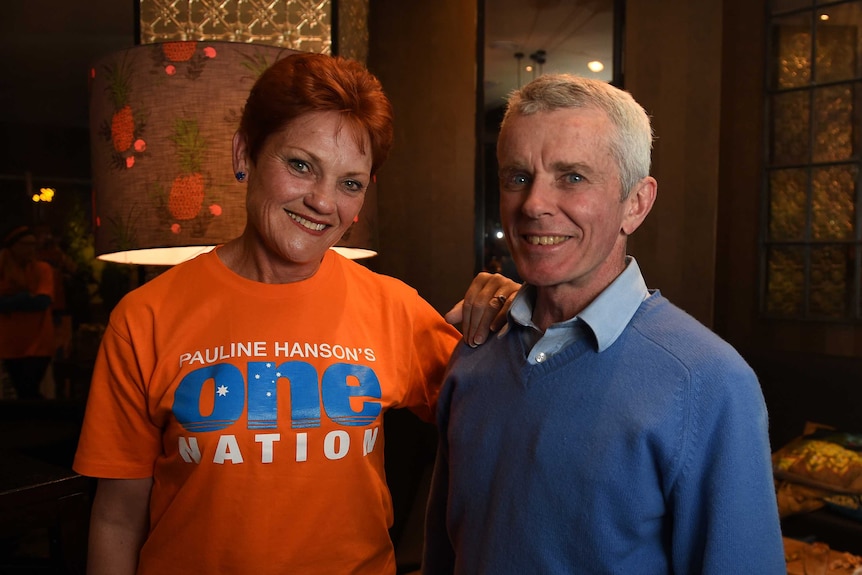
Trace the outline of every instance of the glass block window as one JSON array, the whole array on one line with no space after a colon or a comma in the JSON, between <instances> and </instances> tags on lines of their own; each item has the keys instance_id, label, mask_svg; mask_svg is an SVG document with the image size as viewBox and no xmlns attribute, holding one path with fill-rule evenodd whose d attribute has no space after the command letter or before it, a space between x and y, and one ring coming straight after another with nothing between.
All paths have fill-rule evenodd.
<instances>
[{"instance_id":1,"label":"glass block window","mask_svg":"<svg viewBox=\"0 0 862 575\"><path fill-rule=\"evenodd\" d=\"M216 40L251 43L261 43L299 50L329 53L331 43L331 9L329 0L162 0L139 0L142 43L178 40Z\"/></svg>"},{"instance_id":2,"label":"glass block window","mask_svg":"<svg viewBox=\"0 0 862 575\"><path fill-rule=\"evenodd\" d=\"M212 40L247 43L258 43L311 52L334 53L366 63L368 48L368 21L369 0L138 0L140 43L194 40Z\"/></svg>"},{"instance_id":3,"label":"glass block window","mask_svg":"<svg viewBox=\"0 0 862 575\"><path fill-rule=\"evenodd\" d=\"M862 231L860 224L860 136L862 121L862 0L831 2L811 0L773 0L770 7L767 95L767 133L768 149L765 183L761 309L768 317L837 321L862 319L862 290L860 286Z\"/></svg>"}]
</instances>

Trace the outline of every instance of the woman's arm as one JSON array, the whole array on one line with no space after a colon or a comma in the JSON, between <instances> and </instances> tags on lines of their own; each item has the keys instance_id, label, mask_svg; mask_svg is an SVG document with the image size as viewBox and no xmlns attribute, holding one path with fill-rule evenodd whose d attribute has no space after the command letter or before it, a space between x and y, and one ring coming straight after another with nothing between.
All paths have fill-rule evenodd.
<instances>
[{"instance_id":1,"label":"woman's arm","mask_svg":"<svg viewBox=\"0 0 862 575\"><path fill-rule=\"evenodd\" d=\"M143 479L99 479L91 515L88 552L87 575L134 575L137 569L140 550L147 535L149 524L149 499L153 481L151 477Z\"/></svg>"}]
</instances>

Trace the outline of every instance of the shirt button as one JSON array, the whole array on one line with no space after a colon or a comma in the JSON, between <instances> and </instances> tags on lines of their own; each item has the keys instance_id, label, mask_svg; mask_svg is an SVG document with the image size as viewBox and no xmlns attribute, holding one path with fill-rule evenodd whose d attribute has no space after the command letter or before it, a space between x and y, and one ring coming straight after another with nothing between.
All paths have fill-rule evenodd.
<instances>
[{"instance_id":1,"label":"shirt button","mask_svg":"<svg viewBox=\"0 0 862 575\"><path fill-rule=\"evenodd\" d=\"M535 359L537 363L541 363L545 361L547 359L547 355L543 352L541 352L537 354Z\"/></svg>"}]
</instances>

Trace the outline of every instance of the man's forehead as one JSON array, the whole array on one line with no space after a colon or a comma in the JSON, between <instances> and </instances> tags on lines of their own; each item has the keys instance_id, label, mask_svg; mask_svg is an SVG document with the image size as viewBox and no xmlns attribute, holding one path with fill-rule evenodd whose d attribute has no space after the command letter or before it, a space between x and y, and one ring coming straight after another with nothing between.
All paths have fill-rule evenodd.
<instances>
[{"instance_id":1,"label":"man's forehead","mask_svg":"<svg viewBox=\"0 0 862 575\"><path fill-rule=\"evenodd\" d=\"M579 149L585 153L590 150L609 151L612 129L608 119L590 111L577 108L515 116L500 131L498 143L498 152L513 153L522 148L543 149L543 155L554 156L554 161L570 161L563 152L569 148Z\"/></svg>"}]
</instances>

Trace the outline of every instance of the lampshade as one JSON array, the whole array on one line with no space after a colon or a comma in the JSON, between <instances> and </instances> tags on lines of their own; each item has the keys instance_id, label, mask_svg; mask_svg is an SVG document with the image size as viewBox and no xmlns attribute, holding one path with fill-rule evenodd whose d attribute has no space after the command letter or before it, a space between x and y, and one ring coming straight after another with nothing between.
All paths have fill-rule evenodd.
<instances>
[{"instance_id":1,"label":"lampshade","mask_svg":"<svg viewBox=\"0 0 862 575\"><path fill-rule=\"evenodd\" d=\"M117 52L96 63L91 70L90 126L96 257L113 262L170 266L209 250L242 234L246 221L245 184L236 181L232 168L231 145L248 93L262 70L294 50L259 44L184 41L148 44ZM362 213L335 248L353 259L376 254L376 199L373 188L368 190Z\"/></svg>"}]
</instances>

